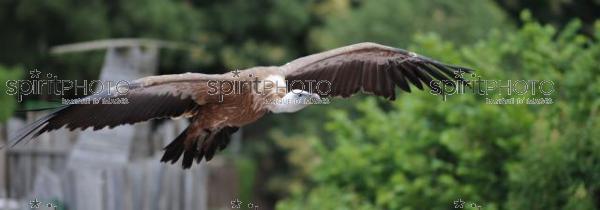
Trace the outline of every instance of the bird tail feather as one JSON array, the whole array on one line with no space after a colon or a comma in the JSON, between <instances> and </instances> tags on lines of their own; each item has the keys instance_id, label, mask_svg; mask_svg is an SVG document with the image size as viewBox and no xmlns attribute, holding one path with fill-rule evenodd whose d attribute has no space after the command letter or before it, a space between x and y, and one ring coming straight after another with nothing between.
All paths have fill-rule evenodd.
<instances>
[{"instance_id":1,"label":"bird tail feather","mask_svg":"<svg viewBox=\"0 0 600 210\"><path fill-rule=\"evenodd\" d=\"M200 135L196 137L190 137L194 139L188 140L188 127L174 140L164 148L165 151L161 159L161 162L169 162L173 164L178 161L181 157L183 155L182 165L184 169L190 168L195 159L198 164L203 159L210 161L216 152L224 149L229 143L231 134L235 133L240 128L236 127L227 127L217 130L206 130ZM190 143L185 141L194 141Z\"/></svg>"}]
</instances>

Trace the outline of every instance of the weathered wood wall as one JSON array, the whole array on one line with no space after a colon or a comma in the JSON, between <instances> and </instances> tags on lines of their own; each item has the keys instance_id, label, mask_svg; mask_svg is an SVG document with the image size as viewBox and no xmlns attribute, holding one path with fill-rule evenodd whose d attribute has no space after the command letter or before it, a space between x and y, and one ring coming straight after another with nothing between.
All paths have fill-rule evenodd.
<instances>
[{"instance_id":1,"label":"weathered wood wall","mask_svg":"<svg viewBox=\"0 0 600 210\"><path fill-rule=\"evenodd\" d=\"M135 158L126 164L100 168L93 168L87 167L77 168L67 167L67 160L73 149L73 145L78 133L60 130L53 133L41 135L39 139L6 150L3 157L6 161L6 168L1 169L6 176L4 185L0 185L1 191L7 192L6 196L20 200L21 206L27 209L28 201L34 198L47 202L54 200L64 205L69 209L89 209L114 210L153 209L157 210L168 209L193 209L197 210L212 209L230 209L230 201L238 197L239 178L233 163L225 158L218 156L209 163L202 163L194 166L189 170L182 170L180 163L166 164L158 162L162 151L157 151L150 158ZM166 123L153 130L153 140L149 139L147 143L158 141L173 137L183 127L177 123ZM20 128L24 123L13 119L6 125L1 125L10 133L14 133L15 128ZM5 142L7 136L3 136L0 141Z\"/></svg>"},{"instance_id":2,"label":"weathered wood wall","mask_svg":"<svg viewBox=\"0 0 600 210\"><path fill-rule=\"evenodd\" d=\"M230 201L238 197L238 176L232 163L217 157L208 164L195 165L190 171L181 169L180 164L172 165L159 163L160 149L170 141L186 127L185 120L163 123L159 128L153 128L149 122L91 132L90 131L72 132L61 130L42 135L29 143L0 151L0 199L4 197L19 199L23 209L27 209L28 200L34 198L45 200L55 199L71 209L99 210L160 209L230 209ZM99 78L105 81L131 80L156 73L159 49L167 43L149 40L128 39L126 40L105 40L53 48L55 53L77 52L89 50L106 49L107 53ZM12 118L8 123L0 126L0 143L4 143L26 123ZM29 122L40 117L45 113L29 113L27 118ZM239 134L232 144L239 144Z\"/></svg>"}]
</instances>

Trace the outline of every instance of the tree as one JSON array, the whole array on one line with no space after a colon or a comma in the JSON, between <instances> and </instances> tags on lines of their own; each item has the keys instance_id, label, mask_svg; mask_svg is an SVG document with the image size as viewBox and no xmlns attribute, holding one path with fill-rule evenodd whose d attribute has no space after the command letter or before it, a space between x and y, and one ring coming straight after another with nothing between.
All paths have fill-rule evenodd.
<instances>
[{"instance_id":1,"label":"tree","mask_svg":"<svg viewBox=\"0 0 600 210\"><path fill-rule=\"evenodd\" d=\"M508 26L504 13L491 1L471 1L467 0L451 1L438 0L426 1L413 1L380 0L376 1L360 1L355 8L340 11L334 14L339 15L327 15L324 19L324 26L311 30L311 43L314 49L323 50L359 42L370 41L406 48L414 34L434 32L455 43L471 43L483 37L493 28L504 28ZM346 4L348 8L352 4Z\"/></svg>"},{"instance_id":2,"label":"tree","mask_svg":"<svg viewBox=\"0 0 600 210\"><path fill-rule=\"evenodd\" d=\"M346 110L330 110L325 128L331 135L327 137L312 136L309 144L314 152L305 156L310 164L309 180L290 197L277 204L278 209L445 209L453 208L453 201L460 199L469 204L481 205L486 209L599 209L600 155L596 152L600 149L598 112L599 108L600 66L596 58L600 57L600 45L591 38L577 34L580 23L576 20L559 33L550 25L541 25L531 20L528 13L523 13L524 26L515 34L496 30L485 40L458 48L434 35L417 35L413 49L422 49L427 56L448 58L446 62L464 64L475 68L481 78L494 80L529 79L554 81L556 89L549 97L555 102L551 105L500 105L486 104L486 97L501 98L499 94L487 95L465 94L452 96L446 101L425 91L401 96L389 109L379 106L374 98L366 98L354 106L357 113ZM596 25L596 39L600 38L600 21ZM516 98L537 97L531 93Z\"/></svg>"},{"instance_id":3,"label":"tree","mask_svg":"<svg viewBox=\"0 0 600 210\"><path fill-rule=\"evenodd\" d=\"M48 54L49 48L56 45L110 38L154 38L175 41L191 41L198 28L194 23L196 19L196 14L194 9L188 6L182 1L154 1L150 3L139 1L108 1L94 0L83 3L75 0L61 0L40 2L33 0L3 1L0 8L0 23L4 30L11 33L0 33L0 45L7 49L12 49L0 52L0 63L7 65L21 65L25 70L37 68L45 72L50 72L65 78L84 78L93 79L97 78L102 60L102 54L94 53L56 57L52 57Z\"/></svg>"}]
</instances>

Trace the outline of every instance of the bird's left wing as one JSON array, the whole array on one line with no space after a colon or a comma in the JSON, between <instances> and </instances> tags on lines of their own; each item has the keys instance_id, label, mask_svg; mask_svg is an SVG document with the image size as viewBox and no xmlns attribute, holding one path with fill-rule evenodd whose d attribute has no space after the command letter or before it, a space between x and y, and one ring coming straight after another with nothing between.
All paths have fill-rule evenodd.
<instances>
[{"instance_id":1,"label":"bird's left wing","mask_svg":"<svg viewBox=\"0 0 600 210\"><path fill-rule=\"evenodd\" d=\"M51 113L35 121L19 131L8 143L13 146L25 139L34 138L43 133L65 127L71 130L79 128L84 129L91 127L95 130L107 127L113 127L124 124L131 124L155 118L175 117L194 114L197 108L213 99L208 93L208 81L222 79L221 75L211 75L194 73L172 75L152 76L139 79L118 87L119 91L114 88L99 90L97 94L86 97L77 104L64 105Z\"/></svg>"},{"instance_id":2,"label":"bird's left wing","mask_svg":"<svg viewBox=\"0 0 600 210\"><path fill-rule=\"evenodd\" d=\"M432 88L433 80L452 83L463 78L456 78L457 72L471 72L471 69L445 64L423 56L407 51L374 43L359 43L300 58L290 62L281 67L288 83L288 89L301 89L306 90L310 88L315 92L323 96L337 96L348 97L361 90L367 92L393 100L395 99L395 90L396 86L407 92L411 91L410 87L411 83L419 89L423 89L423 84Z\"/></svg>"}]
</instances>

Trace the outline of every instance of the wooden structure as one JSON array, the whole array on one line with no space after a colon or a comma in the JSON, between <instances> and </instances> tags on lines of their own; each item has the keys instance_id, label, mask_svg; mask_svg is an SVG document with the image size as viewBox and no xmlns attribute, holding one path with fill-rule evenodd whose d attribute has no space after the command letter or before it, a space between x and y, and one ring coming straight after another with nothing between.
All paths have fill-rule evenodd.
<instances>
[{"instance_id":1,"label":"wooden structure","mask_svg":"<svg viewBox=\"0 0 600 210\"><path fill-rule=\"evenodd\" d=\"M154 127L148 122L92 132L88 130L73 132L61 130L43 134L34 141L6 150L0 150L0 198L5 197L18 199L24 208L29 200L35 198L45 202L53 201L70 209L103 210L154 209L221 209L230 207L230 201L237 198L238 186L238 176L231 162L218 156L208 164L204 163L194 167L190 170L182 170L180 164L173 165L161 164L159 158L161 148L165 145L184 129L187 123L185 119L170 121ZM155 74L157 69L159 48L179 48L179 44L161 41L144 39L115 39L74 44L55 47L51 49L51 53L71 53L92 50L106 50L105 59L99 80L109 81L128 80ZM14 118L0 127L0 143L5 141L26 123ZM38 118L45 113L28 113L27 122ZM240 135L234 135L233 144L239 144Z\"/></svg>"}]
</instances>

